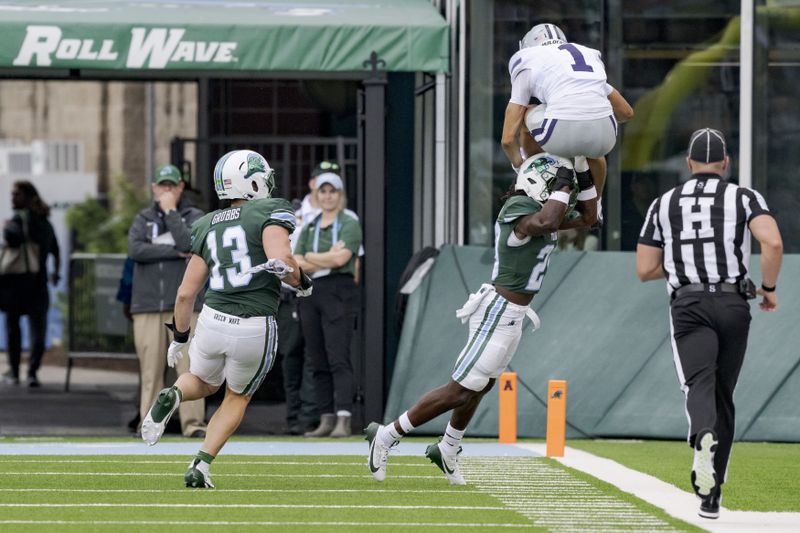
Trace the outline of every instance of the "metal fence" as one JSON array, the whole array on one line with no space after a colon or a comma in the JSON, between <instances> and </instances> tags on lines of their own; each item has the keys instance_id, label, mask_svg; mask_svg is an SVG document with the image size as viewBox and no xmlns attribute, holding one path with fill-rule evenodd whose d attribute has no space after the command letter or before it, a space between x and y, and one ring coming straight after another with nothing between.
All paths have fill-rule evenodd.
<instances>
[{"instance_id":1,"label":"metal fence","mask_svg":"<svg viewBox=\"0 0 800 533\"><path fill-rule=\"evenodd\" d=\"M276 173L277 195L285 199L302 198L308 191L308 182L311 172L318 163L324 160L336 162L342 169L340 173L345 183L349 206L358 206L358 183L361 170L357 138L344 137L225 136L201 139L176 137L171 142L171 162L179 166L193 188L203 193L209 201L211 190L211 171L216 160L230 150L239 149L251 149L264 155ZM197 154L197 163L192 163L189 154Z\"/></svg>"},{"instance_id":2,"label":"metal fence","mask_svg":"<svg viewBox=\"0 0 800 533\"><path fill-rule=\"evenodd\" d=\"M97 254L75 253L70 256L68 287L67 332L67 370L65 390L69 390L70 375L74 359L83 358L101 358L132 359L136 358L131 324L123 314L123 306L116 298L126 256L122 254Z\"/></svg>"}]
</instances>

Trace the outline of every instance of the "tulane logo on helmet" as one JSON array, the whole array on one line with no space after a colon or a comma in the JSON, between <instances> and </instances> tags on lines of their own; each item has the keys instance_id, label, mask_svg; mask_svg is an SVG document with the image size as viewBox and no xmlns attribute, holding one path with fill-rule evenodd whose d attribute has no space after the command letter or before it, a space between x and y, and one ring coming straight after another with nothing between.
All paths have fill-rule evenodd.
<instances>
[{"instance_id":1,"label":"tulane logo on helmet","mask_svg":"<svg viewBox=\"0 0 800 533\"><path fill-rule=\"evenodd\" d=\"M247 155L247 171L244 177L249 178L257 172L266 173L266 162L264 158L259 154L253 152Z\"/></svg>"}]
</instances>

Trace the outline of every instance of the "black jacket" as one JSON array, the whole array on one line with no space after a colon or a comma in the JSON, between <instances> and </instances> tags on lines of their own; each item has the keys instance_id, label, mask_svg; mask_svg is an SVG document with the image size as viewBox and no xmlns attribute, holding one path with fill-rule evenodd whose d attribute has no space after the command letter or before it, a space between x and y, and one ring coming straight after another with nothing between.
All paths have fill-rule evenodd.
<instances>
[{"instance_id":1,"label":"black jacket","mask_svg":"<svg viewBox=\"0 0 800 533\"><path fill-rule=\"evenodd\" d=\"M193 205L183 194L175 210L166 215L156 203L139 212L135 218L128 236L128 256L135 261L131 307L131 314L152 312L171 311L174 307L175 300L188 260L180 256L180 252L189 253L191 248L191 224L205 214ZM167 233L171 232L175 245L153 243L153 240ZM202 301L199 297L194 309L199 310L202 306Z\"/></svg>"}]
</instances>

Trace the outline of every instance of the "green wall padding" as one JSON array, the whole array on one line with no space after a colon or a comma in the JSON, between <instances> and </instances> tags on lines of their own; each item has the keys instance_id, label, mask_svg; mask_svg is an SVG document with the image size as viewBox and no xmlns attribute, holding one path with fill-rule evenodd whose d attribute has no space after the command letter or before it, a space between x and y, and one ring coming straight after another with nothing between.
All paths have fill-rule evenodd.
<instances>
[{"instance_id":1,"label":"green wall padding","mask_svg":"<svg viewBox=\"0 0 800 533\"><path fill-rule=\"evenodd\" d=\"M518 373L518 434L522 437L545 437L547 383L550 378L568 380L567 437L605 437L686 438L687 426L683 397L675 372L669 332L669 306L664 281L640 283L635 275L635 254L608 252L564 252L553 255L543 288L531 304L542 319L542 329L533 333L527 321L520 346L509 368ZM470 293L490 279L494 251L490 248L445 246L420 287L410 296L384 420L392 420L415 403L427 391L448 382L455 361L467 338L468 330L454 315ZM780 310L774 314L760 311L753 300L749 347L736 393L738 439L800 441L800 321L800 302L790 297L800 289L800 256L786 256L780 278ZM497 392L491 391L483 401L469 427L470 436L497 436ZM420 428L420 433L440 433L450 417L444 415ZM760 280L758 256L752 258L752 278Z\"/></svg>"}]
</instances>

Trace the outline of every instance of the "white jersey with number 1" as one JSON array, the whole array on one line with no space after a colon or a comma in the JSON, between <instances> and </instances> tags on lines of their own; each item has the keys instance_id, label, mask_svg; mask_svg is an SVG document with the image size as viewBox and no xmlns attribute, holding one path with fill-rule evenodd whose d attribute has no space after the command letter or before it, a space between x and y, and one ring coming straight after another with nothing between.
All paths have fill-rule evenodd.
<instances>
[{"instance_id":1,"label":"white jersey with number 1","mask_svg":"<svg viewBox=\"0 0 800 533\"><path fill-rule=\"evenodd\" d=\"M525 48L515 53L508 62L512 85L511 104L528 105L530 98L535 97L546 105L545 118L552 118L568 120L588 120L608 117L613 111L608 96L612 88L606 83L606 74L600 51L578 44L557 42L552 44Z\"/></svg>"}]
</instances>

